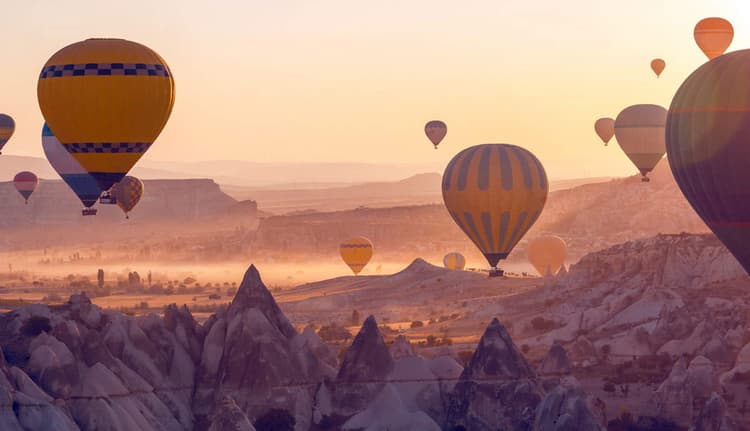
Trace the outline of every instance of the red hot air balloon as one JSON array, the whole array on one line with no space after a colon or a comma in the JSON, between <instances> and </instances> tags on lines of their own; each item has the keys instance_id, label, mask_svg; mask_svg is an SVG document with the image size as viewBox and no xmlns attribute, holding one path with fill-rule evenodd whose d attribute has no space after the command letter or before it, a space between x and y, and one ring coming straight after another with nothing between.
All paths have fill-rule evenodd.
<instances>
[{"instance_id":1,"label":"red hot air balloon","mask_svg":"<svg viewBox=\"0 0 750 431\"><path fill-rule=\"evenodd\" d=\"M668 161L675 179L684 195L701 218L737 259L746 271L750 273L750 76L750 50L742 50L720 56L706 63L691 74L683 83L673 98L666 124L666 148Z\"/></svg>"},{"instance_id":2,"label":"red hot air balloon","mask_svg":"<svg viewBox=\"0 0 750 431\"><path fill-rule=\"evenodd\" d=\"M25 200L25 203L28 204L28 200L31 195L34 191L38 184L38 179L36 175L30 172L26 171L22 171L15 175L13 182L16 189L22 196Z\"/></svg>"},{"instance_id":3,"label":"red hot air balloon","mask_svg":"<svg viewBox=\"0 0 750 431\"><path fill-rule=\"evenodd\" d=\"M442 121L438 120L433 120L426 123L425 128L425 133L433 145L436 150L438 146L447 133L447 128L446 124Z\"/></svg>"}]
</instances>

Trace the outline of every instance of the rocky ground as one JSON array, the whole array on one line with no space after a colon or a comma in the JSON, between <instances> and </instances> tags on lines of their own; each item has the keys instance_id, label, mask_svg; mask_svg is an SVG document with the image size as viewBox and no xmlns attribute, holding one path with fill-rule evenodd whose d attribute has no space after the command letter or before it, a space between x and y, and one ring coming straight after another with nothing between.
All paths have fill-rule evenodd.
<instances>
[{"instance_id":1,"label":"rocky ground","mask_svg":"<svg viewBox=\"0 0 750 431\"><path fill-rule=\"evenodd\" d=\"M448 271L418 260L401 272L390 276L346 277L304 286L280 294L277 302L251 266L231 302L199 324L186 307L168 306L162 315L129 316L97 307L84 295L74 295L62 305L26 305L0 315L0 430L95 430L279 429L293 420L295 430L518 430L685 429L727 431L747 428L750 349L746 318L750 301L750 280L719 242L710 235L661 235L616 246L587 256L557 277L490 279L477 273ZM333 321L350 319L354 306L365 318L354 339L330 346L304 321L315 313ZM441 339L456 337L453 343L426 345L427 335L437 329ZM423 325L395 331L399 321L421 320ZM441 321L440 314L458 310Z\"/></svg>"}]
</instances>

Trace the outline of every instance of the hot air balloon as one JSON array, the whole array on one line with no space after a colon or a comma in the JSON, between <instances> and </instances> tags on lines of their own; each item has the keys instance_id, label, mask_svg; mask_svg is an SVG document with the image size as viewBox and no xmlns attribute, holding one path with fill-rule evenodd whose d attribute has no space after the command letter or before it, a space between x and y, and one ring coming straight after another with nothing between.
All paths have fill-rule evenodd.
<instances>
[{"instance_id":1,"label":"hot air balloon","mask_svg":"<svg viewBox=\"0 0 750 431\"><path fill-rule=\"evenodd\" d=\"M464 256L460 253L456 252L452 252L445 255L443 259L444 267L453 270L463 270L465 266L465 260Z\"/></svg>"},{"instance_id":2,"label":"hot air balloon","mask_svg":"<svg viewBox=\"0 0 750 431\"><path fill-rule=\"evenodd\" d=\"M750 275L750 175L750 145L750 65L750 50L742 50L726 54L708 62L692 73L683 83L672 100L666 126L666 147L669 164L675 179L685 197L697 213Z\"/></svg>"},{"instance_id":3,"label":"hot air balloon","mask_svg":"<svg viewBox=\"0 0 750 431\"><path fill-rule=\"evenodd\" d=\"M19 193L25 199L25 203L28 204L28 200L31 195L37 187L39 181L36 175L30 172L26 171L22 171L15 175L13 182L16 189Z\"/></svg>"},{"instance_id":4,"label":"hot air balloon","mask_svg":"<svg viewBox=\"0 0 750 431\"><path fill-rule=\"evenodd\" d=\"M360 273L371 259L373 252L373 246L369 239L360 236L346 240L340 244L340 254L345 263L351 268L352 272L356 275Z\"/></svg>"},{"instance_id":5,"label":"hot air balloon","mask_svg":"<svg viewBox=\"0 0 750 431\"><path fill-rule=\"evenodd\" d=\"M85 207L82 211L82 215L95 215L98 211L91 207L95 204L101 192L98 184L94 178L88 174L72 156L67 152L54 135L45 122L42 132L42 144L45 156L53 168L80 200Z\"/></svg>"},{"instance_id":6,"label":"hot air balloon","mask_svg":"<svg viewBox=\"0 0 750 431\"><path fill-rule=\"evenodd\" d=\"M657 58L652 60L650 64L651 68L658 78L665 68L666 64L664 60L660 58Z\"/></svg>"},{"instance_id":7,"label":"hot air balloon","mask_svg":"<svg viewBox=\"0 0 750 431\"><path fill-rule=\"evenodd\" d=\"M425 133L436 149L440 143L447 133L447 127L445 123L441 121L437 120L433 120L426 123L425 128Z\"/></svg>"},{"instance_id":8,"label":"hot air balloon","mask_svg":"<svg viewBox=\"0 0 750 431\"><path fill-rule=\"evenodd\" d=\"M734 31L731 23L723 18L712 17L703 19L696 24L694 31L694 37L696 42L699 47L710 60L723 54L730 45L733 39Z\"/></svg>"},{"instance_id":9,"label":"hot air balloon","mask_svg":"<svg viewBox=\"0 0 750 431\"><path fill-rule=\"evenodd\" d=\"M548 192L548 182L544 168L534 155L521 147L507 144L484 144L468 148L458 153L448 164L442 177L442 192L445 205L455 222L481 251L492 268L489 276L502 276L504 272L497 268L498 261L506 258L513 248L538 218L545 204Z\"/></svg>"},{"instance_id":10,"label":"hot air balloon","mask_svg":"<svg viewBox=\"0 0 750 431\"><path fill-rule=\"evenodd\" d=\"M126 218L129 218L128 213L134 208L141 198L143 193L144 187L141 180L132 176L126 176L119 182L114 185L112 189L112 195L114 196L116 203L123 211L126 215Z\"/></svg>"},{"instance_id":11,"label":"hot air balloon","mask_svg":"<svg viewBox=\"0 0 750 431\"><path fill-rule=\"evenodd\" d=\"M14 132L15 128L15 123L13 119L9 116L5 114L0 114L0 152L7 142L12 136Z\"/></svg>"},{"instance_id":12,"label":"hot air balloon","mask_svg":"<svg viewBox=\"0 0 750 431\"><path fill-rule=\"evenodd\" d=\"M529 242L527 253L529 261L541 276L556 275L564 263L567 256L567 246L564 240L556 236L549 235L536 238Z\"/></svg>"},{"instance_id":13,"label":"hot air balloon","mask_svg":"<svg viewBox=\"0 0 750 431\"><path fill-rule=\"evenodd\" d=\"M664 133L667 111L662 106L647 104L640 104L625 108L617 117L615 124L615 136L622 150L639 170L642 176L642 181L649 182L647 175L663 157L665 152L665 140Z\"/></svg>"},{"instance_id":14,"label":"hot air balloon","mask_svg":"<svg viewBox=\"0 0 750 431\"><path fill-rule=\"evenodd\" d=\"M600 138L604 143L606 147L608 143L614 135L615 120L611 118L599 118L595 123L594 127L595 131Z\"/></svg>"},{"instance_id":15,"label":"hot air balloon","mask_svg":"<svg viewBox=\"0 0 750 431\"><path fill-rule=\"evenodd\" d=\"M109 190L113 184L121 180L153 143L167 122L174 102L174 85L171 72L162 58L146 46L120 39L88 39L65 47L53 55L44 66L39 77L37 90L39 105L46 121L64 147L98 183L101 190Z\"/></svg>"}]
</instances>

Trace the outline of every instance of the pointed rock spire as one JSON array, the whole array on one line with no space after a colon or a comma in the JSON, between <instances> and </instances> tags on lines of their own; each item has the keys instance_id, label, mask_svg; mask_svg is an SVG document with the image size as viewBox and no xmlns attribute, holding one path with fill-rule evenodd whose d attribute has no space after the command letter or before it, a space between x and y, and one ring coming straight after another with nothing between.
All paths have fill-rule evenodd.
<instances>
[{"instance_id":1,"label":"pointed rock spire","mask_svg":"<svg viewBox=\"0 0 750 431\"><path fill-rule=\"evenodd\" d=\"M515 379L532 378L536 375L513 342L505 327L495 317L489 325L481 338L475 351L462 375L462 379L480 379L486 377Z\"/></svg>"},{"instance_id":2,"label":"pointed rock spire","mask_svg":"<svg viewBox=\"0 0 750 431\"><path fill-rule=\"evenodd\" d=\"M231 317L248 309L254 308L258 310L276 327L288 338L293 338L296 334L295 330L281 310L268 289L264 284L256 267L252 264L246 272L238 290L228 309L228 316Z\"/></svg>"}]
</instances>

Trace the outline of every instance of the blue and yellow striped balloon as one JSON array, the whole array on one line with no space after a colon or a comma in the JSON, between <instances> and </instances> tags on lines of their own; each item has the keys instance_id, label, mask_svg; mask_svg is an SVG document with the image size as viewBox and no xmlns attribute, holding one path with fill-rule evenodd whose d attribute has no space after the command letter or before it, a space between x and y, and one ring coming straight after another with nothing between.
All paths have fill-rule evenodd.
<instances>
[{"instance_id":1,"label":"blue and yellow striped balloon","mask_svg":"<svg viewBox=\"0 0 750 431\"><path fill-rule=\"evenodd\" d=\"M548 190L548 183L545 171L539 160L530 152L520 147L507 144L484 144L467 148L456 155L448 164L443 175L442 186L444 203L453 219L479 249L493 268L493 274L501 274L496 268L499 260L505 259L514 247L539 217L546 201Z\"/></svg>"},{"instance_id":2,"label":"blue and yellow striped balloon","mask_svg":"<svg viewBox=\"0 0 750 431\"><path fill-rule=\"evenodd\" d=\"M97 182L102 190L109 190L114 183L120 181L155 141L169 118L174 103L174 84L171 71L164 60L150 48L137 43L120 39L88 39L65 47L53 55L44 66L39 77L37 90L39 105L46 121L64 147Z\"/></svg>"},{"instance_id":3,"label":"blue and yellow striped balloon","mask_svg":"<svg viewBox=\"0 0 750 431\"><path fill-rule=\"evenodd\" d=\"M13 119L9 116L5 114L0 114L0 152L5 145L12 136L14 132L15 128L15 123Z\"/></svg>"},{"instance_id":4,"label":"blue and yellow striped balloon","mask_svg":"<svg viewBox=\"0 0 750 431\"><path fill-rule=\"evenodd\" d=\"M91 208L97 201L101 193L99 186L95 179L85 171L75 159L65 149L45 122L42 132L42 144L44 153L52 167L76 195L81 201L86 208Z\"/></svg>"}]
</instances>

